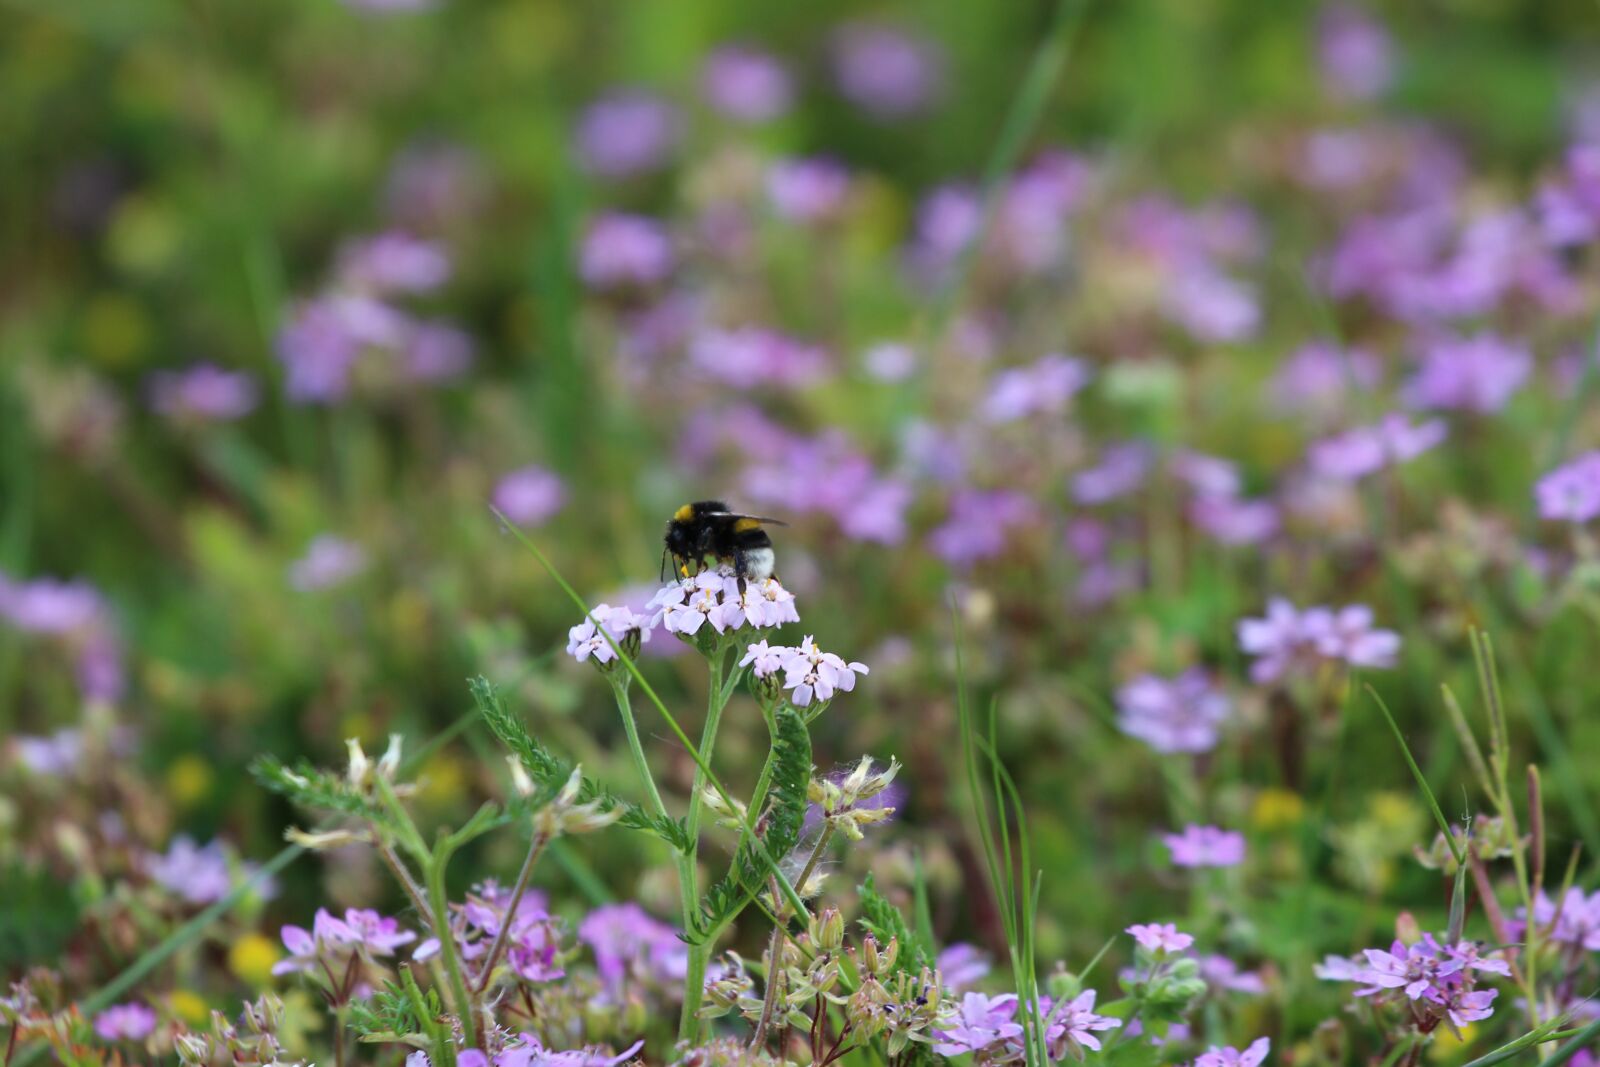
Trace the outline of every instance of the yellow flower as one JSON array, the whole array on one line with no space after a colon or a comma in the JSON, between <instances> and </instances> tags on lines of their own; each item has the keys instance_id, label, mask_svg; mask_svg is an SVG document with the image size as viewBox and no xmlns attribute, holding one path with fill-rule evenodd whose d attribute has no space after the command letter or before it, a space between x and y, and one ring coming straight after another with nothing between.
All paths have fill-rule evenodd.
<instances>
[{"instance_id":1,"label":"yellow flower","mask_svg":"<svg viewBox=\"0 0 1600 1067\"><path fill-rule=\"evenodd\" d=\"M1253 824L1260 830L1269 831L1284 829L1298 824L1304 816L1305 806L1303 798L1295 792L1279 788L1266 788L1257 793L1254 799L1251 816Z\"/></svg>"},{"instance_id":2,"label":"yellow flower","mask_svg":"<svg viewBox=\"0 0 1600 1067\"><path fill-rule=\"evenodd\" d=\"M1476 1028L1474 1024L1469 1024L1460 1028L1459 1038L1447 1025L1435 1031L1435 1038L1428 1050L1429 1059L1438 1061L1449 1062L1456 1059L1460 1051L1472 1043L1476 1035Z\"/></svg>"},{"instance_id":3,"label":"yellow flower","mask_svg":"<svg viewBox=\"0 0 1600 1067\"><path fill-rule=\"evenodd\" d=\"M198 755L188 754L177 759L169 768L166 776L168 793L174 803L181 807L190 807L206 799L212 789L213 775L210 765Z\"/></svg>"},{"instance_id":4,"label":"yellow flower","mask_svg":"<svg viewBox=\"0 0 1600 1067\"><path fill-rule=\"evenodd\" d=\"M272 968L280 958L279 950L271 940L258 933L252 933L241 936L229 950L229 967L238 978L254 986L265 986L270 982Z\"/></svg>"},{"instance_id":5,"label":"yellow flower","mask_svg":"<svg viewBox=\"0 0 1600 1067\"><path fill-rule=\"evenodd\" d=\"M210 1012L209 1005L201 996L190 990L178 989L169 994L168 1001L171 1012L175 1017L192 1026L202 1025L208 1020Z\"/></svg>"}]
</instances>

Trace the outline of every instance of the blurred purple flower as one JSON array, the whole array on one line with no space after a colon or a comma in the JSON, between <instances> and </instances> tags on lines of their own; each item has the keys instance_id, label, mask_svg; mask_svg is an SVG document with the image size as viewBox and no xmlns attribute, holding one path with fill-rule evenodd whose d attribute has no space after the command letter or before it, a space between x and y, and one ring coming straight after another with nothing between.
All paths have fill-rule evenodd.
<instances>
[{"instance_id":1,"label":"blurred purple flower","mask_svg":"<svg viewBox=\"0 0 1600 1067\"><path fill-rule=\"evenodd\" d=\"M541 526L561 510L566 503L567 493L564 483L556 473L535 464L519 468L502 477L493 490L492 503L508 520L520 526L533 527Z\"/></svg>"},{"instance_id":2,"label":"blurred purple flower","mask_svg":"<svg viewBox=\"0 0 1600 1067\"><path fill-rule=\"evenodd\" d=\"M1505 341L1493 334L1486 333L1464 338L1440 337L1426 346L1418 372L1405 386L1403 395L1407 403L1417 407L1491 413L1502 409L1533 371L1532 357L1523 345Z\"/></svg>"},{"instance_id":3,"label":"blurred purple flower","mask_svg":"<svg viewBox=\"0 0 1600 1067\"><path fill-rule=\"evenodd\" d=\"M171 841L166 854L148 853L145 862L145 871L152 880L190 904L201 905L213 903L225 897L234 887L236 873L230 862L228 853L221 840L214 840L202 847L187 835L179 835ZM255 885L255 892L263 899L270 899L276 892L276 884L267 878ZM239 881L247 880L254 875L256 865L241 861L236 868Z\"/></svg>"},{"instance_id":4,"label":"blurred purple flower","mask_svg":"<svg viewBox=\"0 0 1600 1067\"><path fill-rule=\"evenodd\" d=\"M471 368L474 357L474 345L470 336L458 327L444 322L416 322L407 333L404 343L405 366L404 373L407 380L417 383L437 384L458 378Z\"/></svg>"},{"instance_id":5,"label":"blurred purple flower","mask_svg":"<svg viewBox=\"0 0 1600 1067\"><path fill-rule=\"evenodd\" d=\"M988 393L981 405L982 416L991 423L1009 422L1033 415L1058 415L1088 382L1091 376L1089 369L1081 360L1057 354L1043 356L1031 365L1000 371L991 381Z\"/></svg>"},{"instance_id":6,"label":"blurred purple flower","mask_svg":"<svg viewBox=\"0 0 1600 1067\"><path fill-rule=\"evenodd\" d=\"M928 534L928 545L933 552L952 565L964 567L998 556L1004 551L1010 530L1031 525L1037 517L1037 507L1029 495L1016 491L962 489L953 494L947 519Z\"/></svg>"},{"instance_id":7,"label":"blurred purple flower","mask_svg":"<svg viewBox=\"0 0 1600 1067\"><path fill-rule=\"evenodd\" d=\"M1324 10L1319 25L1318 53L1325 83L1335 95L1360 100L1372 98L1382 93L1389 85L1393 77L1394 60L1392 46L1388 33L1368 12L1350 3L1337 3Z\"/></svg>"},{"instance_id":8,"label":"blurred purple flower","mask_svg":"<svg viewBox=\"0 0 1600 1067\"><path fill-rule=\"evenodd\" d=\"M1336 481L1354 481L1389 466L1406 462L1432 449L1444 440L1448 430L1442 420L1434 419L1413 425L1400 413L1391 413L1375 425L1355 428L1312 444L1308 452L1309 467L1318 476Z\"/></svg>"},{"instance_id":9,"label":"blurred purple flower","mask_svg":"<svg viewBox=\"0 0 1600 1067\"><path fill-rule=\"evenodd\" d=\"M1265 983L1259 973L1242 970L1237 963L1228 957L1216 954L1211 954L1198 957L1201 976L1214 990L1250 994L1260 994L1265 992Z\"/></svg>"},{"instance_id":10,"label":"blurred purple flower","mask_svg":"<svg viewBox=\"0 0 1600 1067\"><path fill-rule=\"evenodd\" d=\"M675 109L660 97L639 90L619 90L590 104L579 120L576 133L576 149L580 164L586 171L604 178L624 178L661 168L676 146L679 134L679 118Z\"/></svg>"},{"instance_id":11,"label":"blurred purple flower","mask_svg":"<svg viewBox=\"0 0 1600 1067\"><path fill-rule=\"evenodd\" d=\"M1548 472L1536 482L1535 493L1541 518L1548 520L1586 523L1600 516L1600 451L1592 451Z\"/></svg>"},{"instance_id":12,"label":"blurred purple flower","mask_svg":"<svg viewBox=\"0 0 1600 1067\"><path fill-rule=\"evenodd\" d=\"M821 158L797 158L777 161L769 168L766 180L766 191L774 211L779 217L791 222L814 225L836 218L844 208L851 188L851 175L845 167L833 160Z\"/></svg>"},{"instance_id":13,"label":"blurred purple flower","mask_svg":"<svg viewBox=\"0 0 1600 1067\"><path fill-rule=\"evenodd\" d=\"M986 976L992 970L989 956L976 946L965 942L959 942L950 945L939 952L935 966L944 980L944 988L952 992L959 992Z\"/></svg>"},{"instance_id":14,"label":"blurred purple flower","mask_svg":"<svg viewBox=\"0 0 1600 1067\"><path fill-rule=\"evenodd\" d=\"M448 281L452 272L451 258L440 244L399 231L391 231L347 243L340 253L337 273L340 285L355 291L378 295L427 293L437 289Z\"/></svg>"},{"instance_id":15,"label":"blurred purple flower","mask_svg":"<svg viewBox=\"0 0 1600 1067\"><path fill-rule=\"evenodd\" d=\"M1325 662L1341 662L1353 667L1392 668L1401 645L1398 633L1375 628L1372 610L1364 605L1352 605L1341 608L1315 607L1300 611L1282 597L1270 600L1265 617L1242 619L1237 626L1241 650L1258 658L1251 666L1251 678L1259 684L1274 682L1293 672L1312 673Z\"/></svg>"},{"instance_id":16,"label":"blurred purple flower","mask_svg":"<svg viewBox=\"0 0 1600 1067\"><path fill-rule=\"evenodd\" d=\"M670 236L657 220L645 216L617 213L605 213L592 220L584 236L580 253L579 273L585 282L595 289L611 289L629 286L649 287L666 280L674 264L674 254Z\"/></svg>"},{"instance_id":17,"label":"blurred purple flower","mask_svg":"<svg viewBox=\"0 0 1600 1067\"><path fill-rule=\"evenodd\" d=\"M1160 753L1201 753L1211 750L1218 741L1220 728L1230 715L1231 707L1227 697L1216 688L1204 671L1196 666L1170 679L1147 674L1139 677L1120 689L1117 695L1118 727L1125 733L1144 742Z\"/></svg>"},{"instance_id":18,"label":"blurred purple flower","mask_svg":"<svg viewBox=\"0 0 1600 1067\"><path fill-rule=\"evenodd\" d=\"M14 735L10 740L16 759L33 773L53 777L60 777L75 769L83 758L82 732L76 728L66 728L45 736Z\"/></svg>"},{"instance_id":19,"label":"blurred purple flower","mask_svg":"<svg viewBox=\"0 0 1600 1067\"><path fill-rule=\"evenodd\" d=\"M905 118L928 109L940 88L943 77L943 59L933 44L923 37L885 25L858 23L839 27L833 38L833 61L836 83L841 95L880 121Z\"/></svg>"},{"instance_id":20,"label":"blurred purple flower","mask_svg":"<svg viewBox=\"0 0 1600 1067\"><path fill-rule=\"evenodd\" d=\"M1201 265L1178 271L1168 282L1164 298L1165 309L1170 318L1185 329L1197 340L1204 343L1222 343L1243 341L1253 336L1259 323L1260 311L1254 288L1219 271Z\"/></svg>"},{"instance_id":21,"label":"blurred purple flower","mask_svg":"<svg viewBox=\"0 0 1600 1067\"><path fill-rule=\"evenodd\" d=\"M1245 839L1241 833L1223 830L1213 826L1187 825L1181 833L1163 835L1163 841L1169 850L1174 865L1189 868L1212 867L1232 867L1243 863L1245 856Z\"/></svg>"},{"instance_id":22,"label":"blurred purple flower","mask_svg":"<svg viewBox=\"0 0 1600 1067\"><path fill-rule=\"evenodd\" d=\"M344 294L319 297L298 305L278 336L277 353L285 369L285 391L290 400L303 403L333 403L342 400L349 391L353 370L364 351L370 348L397 349L405 342L411 323L403 313L370 297Z\"/></svg>"},{"instance_id":23,"label":"blurred purple flower","mask_svg":"<svg viewBox=\"0 0 1600 1067\"><path fill-rule=\"evenodd\" d=\"M142 1003L130 1002L110 1007L95 1016L93 1025L95 1033L100 1039L107 1042L143 1040L154 1031L157 1023L157 1016L153 1009Z\"/></svg>"},{"instance_id":24,"label":"blurred purple flower","mask_svg":"<svg viewBox=\"0 0 1600 1067\"><path fill-rule=\"evenodd\" d=\"M288 576L289 584L298 591L306 592L327 589L341 584L364 571L368 563L366 551L359 545L333 534L321 534L312 540L303 556L290 565Z\"/></svg>"},{"instance_id":25,"label":"blurred purple flower","mask_svg":"<svg viewBox=\"0 0 1600 1067\"><path fill-rule=\"evenodd\" d=\"M1265 541L1278 531L1280 522L1277 506L1269 501L1244 499L1228 495L1207 495L1198 497L1190 504L1189 515L1196 526L1222 544L1231 546L1252 545Z\"/></svg>"},{"instance_id":26,"label":"blurred purple flower","mask_svg":"<svg viewBox=\"0 0 1600 1067\"><path fill-rule=\"evenodd\" d=\"M1535 922L1552 941L1585 951L1600 952L1600 891L1587 895L1580 887L1570 886L1560 900L1559 905L1542 890L1534 901L1533 913ZM1527 908L1518 908L1516 926L1518 939L1526 934Z\"/></svg>"},{"instance_id":27,"label":"blurred purple flower","mask_svg":"<svg viewBox=\"0 0 1600 1067\"><path fill-rule=\"evenodd\" d=\"M787 68L771 53L739 45L729 45L717 49L707 57L701 72L701 89L708 103L723 115L742 122L759 123L779 118L790 110L794 95L792 80Z\"/></svg>"},{"instance_id":28,"label":"blurred purple flower","mask_svg":"<svg viewBox=\"0 0 1600 1067\"><path fill-rule=\"evenodd\" d=\"M1372 353L1360 348L1342 349L1328 342L1312 342L1300 348L1280 366L1269 387L1273 404L1285 412L1329 416L1337 413L1349 393L1375 389L1381 380L1381 365Z\"/></svg>"},{"instance_id":29,"label":"blurred purple flower","mask_svg":"<svg viewBox=\"0 0 1600 1067\"><path fill-rule=\"evenodd\" d=\"M693 366L714 378L736 388L747 389L763 386L796 387L812 384L826 376L830 369L830 358L822 349L777 332L757 327L745 327L734 329L712 329L701 333L690 342L689 359Z\"/></svg>"},{"instance_id":30,"label":"blurred purple flower","mask_svg":"<svg viewBox=\"0 0 1600 1067\"><path fill-rule=\"evenodd\" d=\"M1072 481L1073 498L1080 504L1093 505L1106 503L1134 492L1142 486L1151 469L1154 457L1153 451L1149 445L1138 441L1109 445L1103 450L1097 465L1074 475Z\"/></svg>"},{"instance_id":31,"label":"blurred purple flower","mask_svg":"<svg viewBox=\"0 0 1600 1067\"><path fill-rule=\"evenodd\" d=\"M57 636L82 632L101 625L105 619L106 606L99 592L87 582L43 578L19 582L0 574L0 618L16 628L30 633Z\"/></svg>"},{"instance_id":32,"label":"blurred purple flower","mask_svg":"<svg viewBox=\"0 0 1600 1067\"><path fill-rule=\"evenodd\" d=\"M1194 1067L1260 1067L1270 1050L1270 1039L1266 1037L1255 1039L1243 1052L1231 1046L1224 1047L1212 1046L1195 1060Z\"/></svg>"},{"instance_id":33,"label":"blurred purple flower","mask_svg":"<svg viewBox=\"0 0 1600 1067\"><path fill-rule=\"evenodd\" d=\"M671 960L681 947L674 928L653 918L635 902L601 906L588 914L580 923L577 932L578 938L593 950L599 978L614 993L630 973L638 978L670 979Z\"/></svg>"},{"instance_id":34,"label":"blurred purple flower","mask_svg":"<svg viewBox=\"0 0 1600 1067\"><path fill-rule=\"evenodd\" d=\"M1167 954L1181 952L1194 944L1193 936L1179 931L1174 923L1151 923L1149 924L1135 924L1126 928L1125 932L1133 936L1140 947L1152 953Z\"/></svg>"},{"instance_id":35,"label":"blurred purple flower","mask_svg":"<svg viewBox=\"0 0 1600 1067\"><path fill-rule=\"evenodd\" d=\"M863 365L868 375L881 382L898 382L906 380L915 372L918 360L915 349L909 345L901 342L888 341L876 344L866 350L862 357Z\"/></svg>"},{"instance_id":36,"label":"blurred purple flower","mask_svg":"<svg viewBox=\"0 0 1600 1067\"><path fill-rule=\"evenodd\" d=\"M414 145L402 152L389 173L384 194L385 210L400 225L423 229L434 229L475 214L483 199L483 177L477 160L469 151L455 144L424 144Z\"/></svg>"},{"instance_id":37,"label":"blurred purple flower","mask_svg":"<svg viewBox=\"0 0 1600 1067\"><path fill-rule=\"evenodd\" d=\"M198 363L182 371L159 371L151 374L149 382L151 408L165 417L182 421L232 420L243 417L255 408L258 399L255 379L247 373L227 371L212 363Z\"/></svg>"}]
</instances>

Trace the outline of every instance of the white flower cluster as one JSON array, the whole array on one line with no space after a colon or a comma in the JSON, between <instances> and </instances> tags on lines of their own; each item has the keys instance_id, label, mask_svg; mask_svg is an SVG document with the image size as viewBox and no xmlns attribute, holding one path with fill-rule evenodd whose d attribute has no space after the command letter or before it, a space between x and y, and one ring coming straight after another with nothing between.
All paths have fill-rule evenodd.
<instances>
[{"instance_id":1,"label":"white flower cluster","mask_svg":"<svg viewBox=\"0 0 1600 1067\"><path fill-rule=\"evenodd\" d=\"M746 627L764 629L799 621L794 596L775 578L742 582L726 567L677 580L659 590L640 614L625 606L598 604L584 620L570 629L566 652L580 662L591 660L604 667L617 659L612 643L628 648L627 642L644 643L656 628L687 637L695 636L708 623L719 636Z\"/></svg>"},{"instance_id":2,"label":"white flower cluster","mask_svg":"<svg viewBox=\"0 0 1600 1067\"><path fill-rule=\"evenodd\" d=\"M806 707L814 701L825 702L831 700L836 691L852 691L857 674L866 675L870 669L860 662L843 660L839 655L819 650L809 634L798 647L771 647L764 640L749 644L739 666L750 666L755 679L764 679L782 672L784 688L791 691L790 701L797 707Z\"/></svg>"}]
</instances>

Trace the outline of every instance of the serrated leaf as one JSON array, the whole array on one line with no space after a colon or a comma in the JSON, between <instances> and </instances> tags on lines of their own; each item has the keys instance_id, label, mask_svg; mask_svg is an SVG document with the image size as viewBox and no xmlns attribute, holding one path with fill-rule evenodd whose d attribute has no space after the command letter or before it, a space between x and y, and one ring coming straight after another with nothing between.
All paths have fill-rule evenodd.
<instances>
[{"instance_id":1,"label":"serrated leaf","mask_svg":"<svg viewBox=\"0 0 1600 1067\"><path fill-rule=\"evenodd\" d=\"M530 778L540 789L525 801L533 801L533 811L542 806L567 784L574 766L546 749L507 708L496 687L483 676L470 678L468 684L478 710L495 736L517 759ZM626 828L651 834L665 841L676 850L686 853L692 848L686 823L650 813L613 795L585 776L581 781L578 799L582 802L600 801L607 811L621 809L623 813L617 824ZM516 810L524 810L530 805L523 803Z\"/></svg>"}]
</instances>

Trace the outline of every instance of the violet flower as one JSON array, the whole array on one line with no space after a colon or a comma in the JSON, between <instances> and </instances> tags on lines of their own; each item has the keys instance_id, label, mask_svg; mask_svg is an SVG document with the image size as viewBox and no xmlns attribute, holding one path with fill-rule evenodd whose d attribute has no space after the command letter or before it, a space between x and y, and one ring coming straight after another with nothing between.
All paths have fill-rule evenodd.
<instances>
[{"instance_id":1,"label":"violet flower","mask_svg":"<svg viewBox=\"0 0 1600 1067\"><path fill-rule=\"evenodd\" d=\"M141 1041L153 1032L157 1023L157 1016L153 1009L142 1003L130 1002L109 1007L95 1016L93 1026L95 1034L105 1042L127 1041Z\"/></svg>"},{"instance_id":2,"label":"violet flower","mask_svg":"<svg viewBox=\"0 0 1600 1067\"><path fill-rule=\"evenodd\" d=\"M675 148L679 134L679 119L675 109L659 97L639 90L621 90L606 96L589 105L579 120L575 146L580 165L591 174L604 178L626 178L660 168Z\"/></svg>"},{"instance_id":3,"label":"violet flower","mask_svg":"<svg viewBox=\"0 0 1600 1067\"><path fill-rule=\"evenodd\" d=\"M1210 751L1218 742L1220 727L1230 716L1230 703L1200 668L1191 668L1171 679L1150 675L1142 675L1120 689L1117 695L1119 727L1124 733L1143 741L1159 753L1200 753Z\"/></svg>"},{"instance_id":4,"label":"violet flower","mask_svg":"<svg viewBox=\"0 0 1600 1067\"><path fill-rule=\"evenodd\" d=\"M579 274L585 282L594 289L613 289L631 286L646 287L657 285L668 277L674 265L674 254L670 236L658 221L644 216L613 212L600 215L590 222L580 249Z\"/></svg>"},{"instance_id":5,"label":"violet flower","mask_svg":"<svg viewBox=\"0 0 1600 1067\"><path fill-rule=\"evenodd\" d=\"M288 576L289 584L298 591L309 592L333 588L346 582L363 572L368 564L366 552L360 545L333 534L321 534L312 540L303 556L290 565Z\"/></svg>"},{"instance_id":6,"label":"violet flower","mask_svg":"<svg viewBox=\"0 0 1600 1067\"><path fill-rule=\"evenodd\" d=\"M1222 1047L1212 1046L1195 1060L1194 1067L1259 1067L1264 1061L1270 1049L1270 1039L1265 1036L1254 1041L1243 1052L1231 1046Z\"/></svg>"},{"instance_id":7,"label":"violet flower","mask_svg":"<svg viewBox=\"0 0 1600 1067\"><path fill-rule=\"evenodd\" d=\"M182 371L157 371L150 376L149 388L151 408L168 419L188 422L231 421L249 414L259 401L255 379L247 373L227 371L212 363L198 363Z\"/></svg>"},{"instance_id":8,"label":"violet flower","mask_svg":"<svg viewBox=\"0 0 1600 1067\"><path fill-rule=\"evenodd\" d=\"M837 87L842 95L877 120L892 120L908 117L926 110L939 90L943 75L942 58L934 46L925 39L889 26L858 23L839 28L833 40L833 64Z\"/></svg>"},{"instance_id":9,"label":"violet flower","mask_svg":"<svg viewBox=\"0 0 1600 1067\"><path fill-rule=\"evenodd\" d=\"M1132 935L1141 948L1152 953L1162 955L1180 952L1192 946L1194 942L1193 936L1179 931L1175 924L1168 923L1164 924L1153 923L1149 924L1135 924L1128 927L1125 932Z\"/></svg>"},{"instance_id":10,"label":"violet flower","mask_svg":"<svg viewBox=\"0 0 1600 1067\"><path fill-rule=\"evenodd\" d=\"M1214 867L1224 868L1241 865L1245 857L1245 839L1241 833L1223 830L1213 826L1189 825L1179 834L1164 834L1162 840L1169 850L1174 866L1191 868Z\"/></svg>"},{"instance_id":11,"label":"violet flower","mask_svg":"<svg viewBox=\"0 0 1600 1067\"><path fill-rule=\"evenodd\" d=\"M1468 338L1439 338L1426 346L1418 372L1405 386L1403 396L1409 404L1423 408L1464 410L1480 413L1492 413L1501 410L1532 373L1533 359L1525 347L1490 334L1481 334Z\"/></svg>"},{"instance_id":12,"label":"violet flower","mask_svg":"<svg viewBox=\"0 0 1600 1067\"><path fill-rule=\"evenodd\" d=\"M492 496L492 503L508 520L520 526L529 527L541 526L561 510L566 503L567 491L561 478L552 471L537 465L527 465L504 475L495 485Z\"/></svg>"},{"instance_id":13,"label":"violet flower","mask_svg":"<svg viewBox=\"0 0 1600 1067\"><path fill-rule=\"evenodd\" d=\"M801 158L775 162L768 171L766 185L767 196L777 216L791 222L814 225L827 222L838 217L846 204L851 188L850 172L834 160L817 158Z\"/></svg>"},{"instance_id":14,"label":"violet flower","mask_svg":"<svg viewBox=\"0 0 1600 1067\"><path fill-rule=\"evenodd\" d=\"M741 45L729 45L717 49L708 56L701 70L701 90L708 103L716 110L729 118L748 123L763 123L779 118L791 109L794 95L792 78L783 63L770 53Z\"/></svg>"},{"instance_id":15,"label":"violet flower","mask_svg":"<svg viewBox=\"0 0 1600 1067\"><path fill-rule=\"evenodd\" d=\"M1547 473L1536 482L1535 493L1540 517L1547 520L1584 524L1600 516L1600 451L1593 451L1579 456Z\"/></svg>"}]
</instances>

